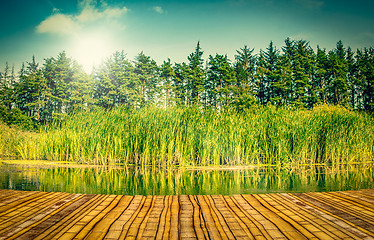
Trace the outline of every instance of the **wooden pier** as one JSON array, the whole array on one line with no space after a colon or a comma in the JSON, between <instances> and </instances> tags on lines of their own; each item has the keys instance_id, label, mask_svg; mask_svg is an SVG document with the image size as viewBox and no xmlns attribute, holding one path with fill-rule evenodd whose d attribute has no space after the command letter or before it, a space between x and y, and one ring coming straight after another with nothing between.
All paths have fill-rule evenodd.
<instances>
[{"instance_id":1,"label":"wooden pier","mask_svg":"<svg viewBox=\"0 0 374 240\"><path fill-rule=\"evenodd\" d=\"M145 196L95 195L48 192L35 192L7 190L0 190L0 239L139 239L325 239L374 239L374 189L367 190L319 193L293 193L240 195L228 196L215 195Z\"/></svg>"}]
</instances>

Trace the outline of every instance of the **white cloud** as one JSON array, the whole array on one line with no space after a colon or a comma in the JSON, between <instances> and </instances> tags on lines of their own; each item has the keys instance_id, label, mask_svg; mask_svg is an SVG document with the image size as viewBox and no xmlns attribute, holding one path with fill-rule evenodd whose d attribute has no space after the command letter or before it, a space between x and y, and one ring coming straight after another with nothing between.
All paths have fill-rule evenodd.
<instances>
[{"instance_id":1,"label":"white cloud","mask_svg":"<svg viewBox=\"0 0 374 240\"><path fill-rule=\"evenodd\" d=\"M124 29L124 27L118 20L129 11L126 7L109 7L105 2L101 2L101 6L99 9L97 6L97 1L93 0L82 0L78 2L78 7L80 8L80 12L76 15L72 15L64 14L60 13L54 9L53 14L43 21L35 28L38 33L44 33L59 34L63 35L72 34L77 31L93 23L98 24L106 24L110 23L117 27L120 26L120 29Z\"/></svg>"},{"instance_id":2,"label":"white cloud","mask_svg":"<svg viewBox=\"0 0 374 240\"><path fill-rule=\"evenodd\" d=\"M54 14L39 24L36 29L38 33L46 33L65 34L71 34L80 29L79 25L71 15L58 14Z\"/></svg>"},{"instance_id":3,"label":"white cloud","mask_svg":"<svg viewBox=\"0 0 374 240\"><path fill-rule=\"evenodd\" d=\"M160 14L163 14L164 12L163 8L160 6L154 6L153 9L154 11Z\"/></svg>"},{"instance_id":4,"label":"white cloud","mask_svg":"<svg viewBox=\"0 0 374 240\"><path fill-rule=\"evenodd\" d=\"M293 0L296 2L302 5L307 8L312 9L318 9L324 6L324 1L320 0Z\"/></svg>"}]
</instances>

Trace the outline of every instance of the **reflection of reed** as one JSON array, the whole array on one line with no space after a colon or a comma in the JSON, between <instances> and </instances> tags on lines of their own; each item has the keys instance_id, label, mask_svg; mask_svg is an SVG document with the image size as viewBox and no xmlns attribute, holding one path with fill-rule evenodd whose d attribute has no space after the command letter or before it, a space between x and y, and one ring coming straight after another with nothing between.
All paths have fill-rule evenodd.
<instances>
[{"instance_id":1,"label":"reflection of reed","mask_svg":"<svg viewBox=\"0 0 374 240\"><path fill-rule=\"evenodd\" d=\"M361 164L359 165L337 165L333 166L317 165L308 165L296 167L261 167L250 169L238 170L191 170L160 168L139 168L101 167L79 168L48 168L16 167L8 165L2 165L1 188L7 188L27 190L56 191L95 194L154 195L205 194L222 194L229 195L234 194L280 192L304 192L363 189L374 187L374 173L372 164ZM11 188L8 183L12 183Z\"/></svg>"}]
</instances>

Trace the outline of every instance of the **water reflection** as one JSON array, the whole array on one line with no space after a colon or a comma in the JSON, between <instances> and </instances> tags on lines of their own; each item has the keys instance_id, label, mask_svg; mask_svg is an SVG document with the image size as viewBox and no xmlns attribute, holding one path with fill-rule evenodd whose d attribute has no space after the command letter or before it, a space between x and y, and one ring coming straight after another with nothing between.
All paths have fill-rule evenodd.
<instances>
[{"instance_id":1,"label":"water reflection","mask_svg":"<svg viewBox=\"0 0 374 240\"><path fill-rule=\"evenodd\" d=\"M260 167L251 169L221 170L195 170L140 168L99 167L79 168L55 167L53 168L2 164L0 175L0 188L5 189L49 191L95 194L154 195L205 194L222 194L227 195L253 193L292 192L329 191L364 189L374 187L374 173L372 164L327 166L278 167Z\"/></svg>"}]
</instances>

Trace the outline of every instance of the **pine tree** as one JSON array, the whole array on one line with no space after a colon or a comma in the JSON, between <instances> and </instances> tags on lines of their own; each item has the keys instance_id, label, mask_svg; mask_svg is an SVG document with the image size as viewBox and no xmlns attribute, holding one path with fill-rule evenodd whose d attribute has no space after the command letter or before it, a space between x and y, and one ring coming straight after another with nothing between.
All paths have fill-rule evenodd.
<instances>
[{"instance_id":1,"label":"pine tree","mask_svg":"<svg viewBox=\"0 0 374 240\"><path fill-rule=\"evenodd\" d=\"M358 85L361 86L362 95L360 103L363 109L370 112L374 112L374 48L370 47L372 48L361 50L357 50L357 77Z\"/></svg>"},{"instance_id":2,"label":"pine tree","mask_svg":"<svg viewBox=\"0 0 374 240\"><path fill-rule=\"evenodd\" d=\"M119 52L116 52L104 62L100 69L96 72L94 77L95 81L93 91L93 98L97 105L106 108L113 108L122 105L128 105L138 107L143 103L143 96L141 90L141 83L134 72L134 68L130 61L127 60L126 55L123 51Z\"/></svg>"},{"instance_id":3,"label":"pine tree","mask_svg":"<svg viewBox=\"0 0 374 240\"><path fill-rule=\"evenodd\" d=\"M88 110L93 103L92 94L93 96L93 81L92 76L88 75L83 69L75 60L72 64L73 74L73 80L70 84L69 89L70 93L69 106L68 108L72 111L80 109L81 110Z\"/></svg>"},{"instance_id":4,"label":"pine tree","mask_svg":"<svg viewBox=\"0 0 374 240\"><path fill-rule=\"evenodd\" d=\"M330 79L327 90L328 90L328 95L330 103L342 105L346 105L348 102L348 90L347 75L348 71L346 59L346 51L341 41L339 41L335 49L329 52L328 57L330 65L329 69Z\"/></svg>"},{"instance_id":5,"label":"pine tree","mask_svg":"<svg viewBox=\"0 0 374 240\"><path fill-rule=\"evenodd\" d=\"M188 92L189 94L188 84L190 73L191 72L190 67L184 62L180 64L175 64L173 68L175 75L172 82L172 86L174 91L175 98L174 100L177 105L187 105L188 103Z\"/></svg>"},{"instance_id":6,"label":"pine tree","mask_svg":"<svg viewBox=\"0 0 374 240\"><path fill-rule=\"evenodd\" d=\"M256 88L256 63L257 59L255 54L254 56L253 53L254 49L249 49L245 44L244 48L236 51L237 55L234 56L236 61L234 65L235 72L236 76L236 85L233 89L234 93L234 100L233 98L235 108L240 111L252 105L256 102L255 96L256 96L255 92Z\"/></svg>"},{"instance_id":7,"label":"pine tree","mask_svg":"<svg viewBox=\"0 0 374 240\"><path fill-rule=\"evenodd\" d=\"M135 64L134 72L139 80L140 86L140 92L139 105L144 106L148 102L154 102L157 96L158 92L157 86L158 88L158 82L157 75L158 67L155 61L148 56L147 56L142 52L135 57L134 65Z\"/></svg>"},{"instance_id":8,"label":"pine tree","mask_svg":"<svg viewBox=\"0 0 374 240\"><path fill-rule=\"evenodd\" d=\"M350 100L350 104L353 109L356 109L358 106L357 101L359 88L356 76L357 76L357 72L356 63L354 56L354 53L350 47L348 47L346 57L347 66L348 70L347 79L348 86L350 97L349 95Z\"/></svg>"},{"instance_id":9,"label":"pine tree","mask_svg":"<svg viewBox=\"0 0 374 240\"><path fill-rule=\"evenodd\" d=\"M266 102L269 102L275 105L280 106L282 105L282 98L285 92L285 86L280 77L279 56L279 52L274 45L272 41L271 41L268 47L264 53L264 64L266 76L266 80L267 92L266 96L267 96Z\"/></svg>"},{"instance_id":10,"label":"pine tree","mask_svg":"<svg viewBox=\"0 0 374 240\"><path fill-rule=\"evenodd\" d=\"M319 45L318 47L317 45L316 68L315 79L315 86L314 88L318 97L318 101L326 104L328 102L327 95L327 88L329 80L329 75L328 71L329 65L327 54L325 49L320 49Z\"/></svg>"},{"instance_id":11,"label":"pine tree","mask_svg":"<svg viewBox=\"0 0 374 240\"><path fill-rule=\"evenodd\" d=\"M232 97L233 93L233 88L237 85L236 81L235 72L233 68L230 64L227 56L216 54L216 56L214 57L210 55L209 57L207 77L205 88L207 92L207 106L213 106L218 109L222 110L226 106L228 106L231 102L230 98Z\"/></svg>"},{"instance_id":12,"label":"pine tree","mask_svg":"<svg viewBox=\"0 0 374 240\"><path fill-rule=\"evenodd\" d=\"M269 96L268 85L266 77L267 70L266 65L264 53L261 49L257 60L257 64L255 82L255 87L254 91L256 96L258 100L261 105L266 105L268 102Z\"/></svg>"},{"instance_id":13,"label":"pine tree","mask_svg":"<svg viewBox=\"0 0 374 240\"><path fill-rule=\"evenodd\" d=\"M33 55L32 61L27 63L26 71L22 69L19 79L19 83L16 84L15 88L16 92L15 94L16 104L27 116L32 117L35 121L40 122L46 122L46 118L47 114L46 109L46 98L48 93L48 89L46 80L43 75L43 73L35 59Z\"/></svg>"},{"instance_id":14,"label":"pine tree","mask_svg":"<svg viewBox=\"0 0 374 240\"><path fill-rule=\"evenodd\" d=\"M171 100L170 100L173 93L173 91L172 82L176 75L173 68L172 67L170 61L170 59L166 60L168 61L164 61L160 68L160 80L162 85L162 89L164 92L165 97L164 104L165 108L169 107L171 103L170 104Z\"/></svg>"},{"instance_id":15,"label":"pine tree","mask_svg":"<svg viewBox=\"0 0 374 240\"><path fill-rule=\"evenodd\" d=\"M203 65L204 60L202 58L203 52L200 47L200 42L198 42L194 52L189 55L188 57L190 70L187 85L187 92L188 96L187 97L188 103L186 104L200 104L202 100L202 95L204 91L205 73Z\"/></svg>"}]
</instances>

